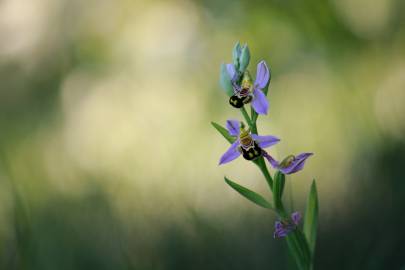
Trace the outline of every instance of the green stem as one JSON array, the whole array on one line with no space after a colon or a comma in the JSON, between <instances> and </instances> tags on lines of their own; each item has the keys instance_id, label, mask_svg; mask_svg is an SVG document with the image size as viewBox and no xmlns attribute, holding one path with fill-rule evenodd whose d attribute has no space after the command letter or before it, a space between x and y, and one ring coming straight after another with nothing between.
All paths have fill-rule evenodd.
<instances>
[{"instance_id":1,"label":"green stem","mask_svg":"<svg viewBox=\"0 0 405 270\"><path fill-rule=\"evenodd\" d=\"M263 158L264 157L259 157L256 163L259 168L264 176L269 186L271 191L273 190L273 180L268 170L265 162Z\"/></svg>"},{"instance_id":2,"label":"green stem","mask_svg":"<svg viewBox=\"0 0 405 270\"><path fill-rule=\"evenodd\" d=\"M256 126L256 122L258 117L258 115L254 109L253 108L252 106L251 109L251 118L254 125L255 126Z\"/></svg>"},{"instance_id":3,"label":"green stem","mask_svg":"<svg viewBox=\"0 0 405 270\"><path fill-rule=\"evenodd\" d=\"M289 235L286 237L287 245L288 249L291 255L294 259L297 266L299 270L308 270L305 266L305 264L302 259L302 252L301 252L296 238L291 235Z\"/></svg>"},{"instance_id":4,"label":"green stem","mask_svg":"<svg viewBox=\"0 0 405 270\"><path fill-rule=\"evenodd\" d=\"M312 265L313 261L312 263L313 258L310 251L308 243L302 230L298 228L294 233L296 234L300 247L308 264L308 269Z\"/></svg>"},{"instance_id":5,"label":"green stem","mask_svg":"<svg viewBox=\"0 0 405 270\"><path fill-rule=\"evenodd\" d=\"M302 231L300 228L296 228L293 232L288 235L286 240L287 240L289 250L293 257L295 258L298 268L303 270L307 270L311 269L313 263L311 254L309 249L308 244ZM287 212L286 212L282 201L280 201L277 209L276 210L278 214L281 218L288 218Z\"/></svg>"},{"instance_id":6,"label":"green stem","mask_svg":"<svg viewBox=\"0 0 405 270\"><path fill-rule=\"evenodd\" d=\"M265 162L263 158L264 157L259 157L255 162L255 163L259 168L264 176L271 190L272 190L273 186L273 180L268 170ZM258 134L256 122L257 120L257 114L253 109L253 107L251 110L252 120L249 116L245 108L243 107L242 106L241 111L245 119L248 123L250 127L253 134Z\"/></svg>"},{"instance_id":7,"label":"green stem","mask_svg":"<svg viewBox=\"0 0 405 270\"><path fill-rule=\"evenodd\" d=\"M288 235L286 241L287 239L288 248L290 252L295 259L298 267L301 270L307 270L311 269L312 261L312 257L307 244L305 237L302 232L298 227L294 232ZM263 157L259 157L254 163L258 166L265 178L270 188L271 192L273 192L273 179L270 174L266 165L265 161ZM257 113L252 109L251 112L251 118L244 107L242 107L241 111L253 134L258 134L256 122L258 117ZM279 216L284 219L289 218L281 199L277 206L276 211Z\"/></svg>"},{"instance_id":8,"label":"green stem","mask_svg":"<svg viewBox=\"0 0 405 270\"><path fill-rule=\"evenodd\" d=\"M254 129L253 124L250 118L250 117L247 112L245 108L246 107L243 107L239 110L241 110L243 117L244 115L245 120L249 126L249 127L253 134Z\"/></svg>"},{"instance_id":9,"label":"green stem","mask_svg":"<svg viewBox=\"0 0 405 270\"><path fill-rule=\"evenodd\" d=\"M290 203L289 207L292 212L294 210L294 206L293 195L292 182L290 181L288 182L289 186L289 205Z\"/></svg>"},{"instance_id":10,"label":"green stem","mask_svg":"<svg viewBox=\"0 0 405 270\"><path fill-rule=\"evenodd\" d=\"M307 241L300 228L298 228L291 233L286 237L289 251L295 259L297 266L300 270L308 270L312 269L313 261L312 263L313 258L309 249ZM251 118L244 107L242 106L241 111L253 134L258 134L257 127L256 123L259 115L251 107ZM273 180L269 172L263 157L259 157L254 163L258 166L265 178L268 184L273 196ZM276 207L275 210L280 217L284 219L288 218L287 210L286 212L281 197L277 204L273 205ZM267 90L268 84L266 88Z\"/></svg>"},{"instance_id":11,"label":"green stem","mask_svg":"<svg viewBox=\"0 0 405 270\"><path fill-rule=\"evenodd\" d=\"M253 132L256 134L258 134L257 131L257 127L256 123L259 115L257 113L253 108L252 106L251 109L251 118L254 128Z\"/></svg>"},{"instance_id":12,"label":"green stem","mask_svg":"<svg viewBox=\"0 0 405 270\"><path fill-rule=\"evenodd\" d=\"M268 170L265 162L263 158L264 157L259 157L254 163L257 165L263 174L271 190L272 190L273 184L273 180ZM248 124L253 134L257 134L257 128L256 124L257 116L256 116L254 121L252 121L250 117L245 108L246 107L243 107L239 110L241 110L243 117L244 115L245 120ZM255 113L257 115L252 108L252 116L254 117Z\"/></svg>"}]
</instances>

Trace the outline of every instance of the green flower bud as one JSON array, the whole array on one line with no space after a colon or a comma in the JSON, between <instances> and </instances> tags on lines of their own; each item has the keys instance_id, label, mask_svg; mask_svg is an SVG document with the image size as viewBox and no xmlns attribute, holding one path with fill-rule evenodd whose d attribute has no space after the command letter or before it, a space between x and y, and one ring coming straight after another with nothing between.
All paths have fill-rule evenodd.
<instances>
[{"instance_id":1,"label":"green flower bud","mask_svg":"<svg viewBox=\"0 0 405 270\"><path fill-rule=\"evenodd\" d=\"M250 52L248 47L246 43L242 48L241 50L241 54L239 60L239 70L242 74L245 71L250 61Z\"/></svg>"},{"instance_id":2,"label":"green flower bud","mask_svg":"<svg viewBox=\"0 0 405 270\"><path fill-rule=\"evenodd\" d=\"M239 68L239 59L241 55L241 47L239 41L235 44L235 45L233 49L232 55L233 57L233 63L235 67L236 70L240 69Z\"/></svg>"}]
</instances>

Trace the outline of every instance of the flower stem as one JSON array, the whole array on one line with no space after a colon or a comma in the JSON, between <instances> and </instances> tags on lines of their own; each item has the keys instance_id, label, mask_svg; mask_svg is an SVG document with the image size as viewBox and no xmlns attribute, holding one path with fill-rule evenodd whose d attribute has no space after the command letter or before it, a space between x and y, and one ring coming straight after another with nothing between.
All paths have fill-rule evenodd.
<instances>
[{"instance_id":1,"label":"flower stem","mask_svg":"<svg viewBox=\"0 0 405 270\"><path fill-rule=\"evenodd\" d=\"M265 162L263 158L264 157L259 157L256 163L259 168L264 176L268 184L271 191L273 190L273 180L268 170Z\"/></svg>"},{"instance_id":2,"label":"flower stem","mask_svg":"<svg viewBox=\"0 0 405 270\"><path fill-rule=\"evenodd\" d=\"M288 249L292 256L295 260L297 265L300 270L310 270L312 266L312 257L306 240L301 229L297 227L294 231L289 234L286 238ZM288 218L287 212L286 212L282 202L282 200L276 210L276 211L281 218Z\"/></svg>"},{"instance_id":3,"label":"flower stem","mask_svg":"<svg viewBox=\"0 0 405 270\"><path fill-rule=\"evenodd\" d=\"M258 118L258 114L256 112L253 108L252 106L251 108L251 118L254 125L256 126L256 122Z\"/></svg>"},{"instance_id":4,"label":"flower stem","mask_svg":"<svg viewBox=\"0 0 405 270\"><path fill-rule=\"evenodd\" d=\"M263 158L264 157L259 157L254 163L258 166L265 178L270 188L271 191L273 187L273 180L268 170L265 162ZM250 128L252 133L254 134L258 134L257 131L257 127L256 125L257 115L252 108L252 117L254 117L254 121L253 122L246 110L244 106L241 109L242 114L244 117Z\"/></svg>"},{"instance_id":5,"label":"flower stem","mask_svg":"<svg viewBox=\"0 0 405 270\"><path fill-rule=\"evenodd\" d=\"M312 257L307 244L305 237L302 232L298 227L294 232L287 236L287 240L288 248L290 252L295 259L298 267L301 270L310 270L312 263ZM258 166L265 178L272 193L273 193L273 179L267 168L265 161L263 157L259 157L254 163ZM252 133L258 134L256 122L258 117L258 115L252 108L251 113L251 118L244 107L240 108L244 117L250 128ZM281 218L287 218L288 216L281 199L279 203L275 210Z\"/></svg>"},{"instance_id":6,"label":"flower stem","mask_svg":"<svg viewBox=\"0 0 405 270\"><path fill-rule=\"evenodd\" d=\"M251 119L245 108L246 107L243 107L239 110L241 110L243 117L244 115L245 120L249 126L249 127L252 132L253 133L257 134L256 128L254 128L253 123L251 120Z\"/></svg>"},{"instance_id":7,"label":"flower stem","mask_svg":"<svg viewBox=\"0 0 405 270\"><path fill-rule=\"evenodd\" d=\"M307 270L311 269L312 261L312 256L306 239L301 229L297 227L293 232L288 235L286 239L287 241L289 251L296 261L298 268L303 270ZM276 211L281 218L284 219L288 218L288 215L284 207L282 200L280 200L277 206Z\"/></svg>"}]
</instances>

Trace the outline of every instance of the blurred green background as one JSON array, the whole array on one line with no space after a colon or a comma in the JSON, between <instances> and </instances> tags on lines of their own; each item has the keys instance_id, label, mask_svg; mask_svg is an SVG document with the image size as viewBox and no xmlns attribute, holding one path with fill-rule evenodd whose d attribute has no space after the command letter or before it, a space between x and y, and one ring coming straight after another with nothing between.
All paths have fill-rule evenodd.
<instances>
[{"instance_id":1,"label":"blurred green background","mask_svg":"<svg viewBox=\"0 0 405 270\"><path fill-rule=\"evenodd\" d=\"M241 159L219 168L218 160L229 144L208 124L212 120L223 124L227 118L240 118L239 112L230 107L218 84L219 64L231 61L231 51L235 41L248 42L252 55L250 69L254 74L257 61L264 59L271 66L272 78L269 93L271 114L258 120L262 134L275 134L283 140L271 150L276 158L311 150L316 155L308 160L305 170L288 179L288 193L293 194L295 207L302 212L312 177L317 179L320 201L320 224L315 269L405 269L405 90L405 2L398 0L308 0L236 1L24 0L0 0L0 269L39 269L100 269L293 269L282 241L272 239L274 214L247 202L223 183L223 175L268 196L265 183L256 167Z\"/></svg>"}]
</instances>

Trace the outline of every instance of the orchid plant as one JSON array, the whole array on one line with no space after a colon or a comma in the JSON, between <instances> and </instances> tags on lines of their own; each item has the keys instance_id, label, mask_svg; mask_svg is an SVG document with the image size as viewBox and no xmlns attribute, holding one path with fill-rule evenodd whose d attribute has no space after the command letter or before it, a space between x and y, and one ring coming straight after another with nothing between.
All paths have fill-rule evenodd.
<instances>
[{"instance_id":1,"label":"orchid plant","mask_svg":"<svg viewBox=\"0 0 405 270\"><path fill-rule=\"evenodd\" d=\"M254 83L248 69L250 59L250 51L246 44L242 46L237 42L233 50L233 63L221 64L220 83L224 91L229 97L229 105L240 110L245 122L232 119L226 121L226 128L212 121L213 126L231 145L220 158L219 166L232 161L241 156L247 161L251 161L259 168L268 184L272 197L272 203L263 196L225 177L225 182L231 187L248 200L260 206L273 211L278 217L274 225L274 238L282 238L286 240L288 249L295 262L298 269L303 270L313 269L313 265L318 221L318 205L317 190L315 180L313 180L309 193L303 225L301 225L302 215L297 211L290 213L284 205L283 198L286 175L290 175L303 170L306 160L314 154L305 152L297 155L289 155L281 161L277 161L265 149L278 143L281 139L272 135L259 135L257 125L258 115L267 115L269 108L267 97L271 74L265 61L260 61L257 66ZM266 160L275 171L273 177L267 168ZM250 115L246 109L249 104L251 108Z\"/></svg>"}]
</instances>

